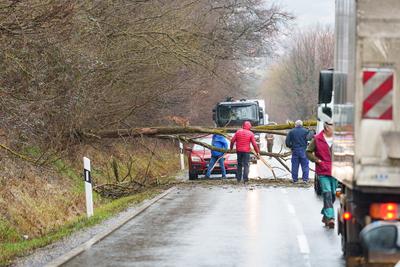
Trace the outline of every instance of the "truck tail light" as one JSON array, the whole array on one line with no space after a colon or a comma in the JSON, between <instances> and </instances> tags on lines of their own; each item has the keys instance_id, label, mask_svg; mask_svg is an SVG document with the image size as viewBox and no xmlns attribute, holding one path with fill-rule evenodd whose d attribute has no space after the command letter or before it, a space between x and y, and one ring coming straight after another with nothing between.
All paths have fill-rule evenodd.
<instances>
[{"instance_id":1,"label":"truck tail light","mask_svg":"<svg viewBox=\"0 0 400 267\"><path fill-rule=\"evenodd\" d=\"M370 212L371 218L375 219L392 220L397 220L399 216L398 211L398 204L396 203L372 203L370 207Z\"/></svg>"},{"instance_id":2,"label":"truck tail light","mask_svg":"<svg viewBox=\"0 0 400 267\"><path fill-rule=\"evenodd\" d=\"M347 212L344 212L342 216L344 220L348 221L349 220L352 218L352 214L350 212L346 211Z\"/></svg>"}]
</instances>

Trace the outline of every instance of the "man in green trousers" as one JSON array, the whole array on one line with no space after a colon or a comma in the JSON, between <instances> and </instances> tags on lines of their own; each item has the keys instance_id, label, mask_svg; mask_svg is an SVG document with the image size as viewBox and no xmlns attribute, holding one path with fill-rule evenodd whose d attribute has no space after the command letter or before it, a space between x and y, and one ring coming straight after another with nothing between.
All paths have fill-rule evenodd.
<instances>
[{"instance_id":1,"label":"man in green trousers","mask_svg":"<svg viewBox=\"0 0 400 267\"><path fill-rule=\"evenodd\" d=\"M322 192L323 200L324 204L321 212L323 215L322 222L330 228L334 228L335 222L333 203L335 199L336 190L338 183L336 179L332 175L332 161L331 156L333 140L333 125L332 121L326 121L324 124L324 129L312 139L311 143L308 146L306 151L308 159L316 163L316 174L318 175L321 188Z\"/></svg>"}]
</instances>

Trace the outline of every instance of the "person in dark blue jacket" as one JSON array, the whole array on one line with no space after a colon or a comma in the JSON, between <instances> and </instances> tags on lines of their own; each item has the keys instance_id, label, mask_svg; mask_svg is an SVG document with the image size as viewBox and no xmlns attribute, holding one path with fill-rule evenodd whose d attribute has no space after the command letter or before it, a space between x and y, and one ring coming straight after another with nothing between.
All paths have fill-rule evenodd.
<instances>
[{"instance_id":1,"label":"person in dark blue jacket","mask_svg":"<svg viewBox=\"0 0 400 267\"><path fill-rule=\"evenodd\" d=\"M226 172L224 164L224 152L223 152L212 150L211 153L211 159L209 163L206 175L206 178L210 178L211 172L215 165L219 162L221 170L222 176L222 178L226 178ZM228 143L225 137L221 135L215 134L214 134L212 138L212 146L223 149L228 149Z\"/></svg>"},{"instance_id":2,"label":"person in dark blue jacket","mask_svg":"<svg viewBox=\"0 0 400 267\"><path fill-rule=\"evenodd\" d=\"M307 129L303 128L303 123L300 119L295 122L295 128L289 131L285 141L287 147L292 150L292 157L291 159L292 169L291 173L293 182L296 183L298 180L298 173L299 165L301 165L303 174L302 176L303 182L307 183L309 180L309 161L306 155L306 149L308 144L307 141L311 138L310 133Z\"/></svg>"}]
</instances>

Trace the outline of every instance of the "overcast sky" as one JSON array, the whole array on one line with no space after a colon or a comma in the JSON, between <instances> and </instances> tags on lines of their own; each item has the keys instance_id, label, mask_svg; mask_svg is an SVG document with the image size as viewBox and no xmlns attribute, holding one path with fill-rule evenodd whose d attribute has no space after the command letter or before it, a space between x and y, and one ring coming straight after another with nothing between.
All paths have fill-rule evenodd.
<instances>
[{"instance_id":1,"label":"overcast sky","mask_svg":"<svg viewBox=\"0 0 400 267\"><path fill-rule=\"evenodd\" d=\"M296 23L299 27L303 27L312 25L317 23L322 24L330 24L333 28L334 24L334 8L335 0L275 0L274 2L281 6L286 10L290 12L296 16Z\"/></svg>"},{"instance_id":2,"label":"overcast sky","mask_svg":"<svg viewBox=\"0 0 400 267\"><path fill-rule=\"evenodd\" d=\"M335 0L265 0L265 3L270 4L272 3L281 6L284 10L292 13L296 18L293 23L295 28L303 29L316 24L325 25L330 25L333 29L334 25L335 5ZM263 76L265 75L265 67L271 63L271 58L269 58L264 62L259 64L256 68L255 72ZM284 54L285 39L290 35L282 35L278 43L277 50L274 51L278 54Z\"/></svg>"}]
</instances>

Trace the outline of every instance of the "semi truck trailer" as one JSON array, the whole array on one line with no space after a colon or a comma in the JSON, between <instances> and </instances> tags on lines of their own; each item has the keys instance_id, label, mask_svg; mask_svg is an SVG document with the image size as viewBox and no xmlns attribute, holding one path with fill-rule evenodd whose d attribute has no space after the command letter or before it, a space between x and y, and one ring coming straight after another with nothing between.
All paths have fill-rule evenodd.
<instances>
[{"instance_id":1,"label":"semi truck trailer","mask_svg":"<svg viewBox=\"0 0 400 267\"><path fill-rule=\"evenodd\" d=\"M341 236L343 252L349 266L355 263L354 259L359 259L361 264L393 264L400 260L400 131L400 90L398 81L400 76L400 0L336 0L335 43L334 68L331 75L320 75L320 94L328 96L333 94L333 118L335 125L334 141L332 155L332 175L338 179L341 185L340 206L338 213L338 232Z\"/></svg>"}]
</instances>

